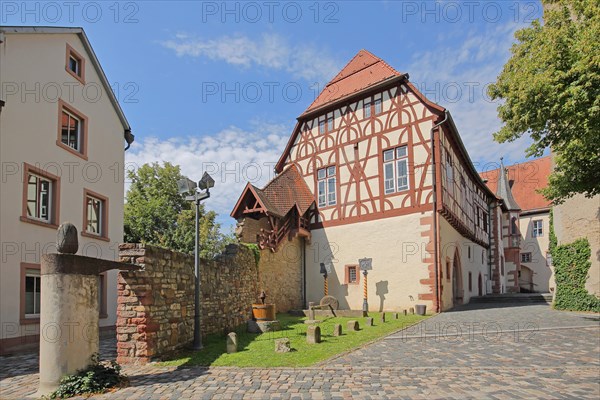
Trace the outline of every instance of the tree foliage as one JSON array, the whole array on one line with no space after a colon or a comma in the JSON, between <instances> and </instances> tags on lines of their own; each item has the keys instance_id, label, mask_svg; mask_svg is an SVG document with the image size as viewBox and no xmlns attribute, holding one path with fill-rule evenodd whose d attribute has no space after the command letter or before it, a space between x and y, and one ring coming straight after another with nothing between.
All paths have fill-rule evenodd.
<instances>
[{"instance_id":1,"label":"tree foliage","mask_svg":"<svg viewBox=\"0 0 600 400\"><path fill-rule=\"evenodd\" d=\"M129 177L131 184L126 196L124 219L125 240L132 243L141 242L156 245L190 254L194 253L195 229L195 217L194 202L187 201L178 193L177 181L183 178L179 166L175 166L167 162L162 165L157 163L145 164L136 171L129 171ZM225 235L220 232L220 226L216 221L217 214L213 211L207 211L201 203L199 228L200 256L204 258L211 258L219 253L224 249L225 245L233 240L233 235Z\"/></svg>"},{"instance_id":2,"label":"tree foliage","mask_svg":"<svg viewBox=\"0 0 600 400\"><path fill-rule=\"evenodd\" d=\"M596 0L544 0L544 25L536 20L531 26L517 31L515 35L517 41L511 49L512 55L494 84L489 87L489 94L492 99L503 99L502 104L498 108L498 114L504 125L494 135L495 140L501 143L514 140L528 133L535 142L527 150L527 156L540 156L549 146L555 154L555 169L549 180L549 185L542 193L557 204L577 193L583 193L589 197L600 193L600 2Z\"/></svg>"}]
</instances>

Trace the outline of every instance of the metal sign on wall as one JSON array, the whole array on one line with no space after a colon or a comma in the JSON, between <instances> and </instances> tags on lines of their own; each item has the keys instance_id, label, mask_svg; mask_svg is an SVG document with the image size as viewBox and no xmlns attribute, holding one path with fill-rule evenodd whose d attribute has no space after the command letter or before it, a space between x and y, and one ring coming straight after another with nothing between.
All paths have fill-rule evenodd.
<instances>
[{"instance_id":1,"label":"metal sign on wall","mask_svg":"<svg viewBox=\"0 0 600 400\"><path fill-rule=\"evenodd\" d=\"M359 264L360 270L365 271L372 270L372 258L362 258L364 259L359 259Z\"/></svg>"}]
</instances>

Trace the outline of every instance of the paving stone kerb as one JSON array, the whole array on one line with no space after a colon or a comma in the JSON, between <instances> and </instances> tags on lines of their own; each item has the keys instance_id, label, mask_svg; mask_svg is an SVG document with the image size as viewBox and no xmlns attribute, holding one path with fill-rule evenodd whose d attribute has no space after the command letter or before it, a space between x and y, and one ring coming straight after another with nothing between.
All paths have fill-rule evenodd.
<instances>
[{"instance_id":1,"label":"paving stone kerb","mask_svg":"<svg viewBox=\"0 0 600 400\"><path fill-rule=\"evenodd\" d=\"M117 362L124 364L144 364L154 358L166 355L187 346L193 341L194 309L194 256L148 245L136 244L121 244L119 251L120 261L142 265L143 270L120 272L118 279L117 320ZM226 333L245 323L251 317L251 305L258 297L258 270L253 252L245 246L228 245L224 253L211 260L201 260L201 287L202 303L201 324L203 336L214 333Z\"/></svg>"}]
</instances>

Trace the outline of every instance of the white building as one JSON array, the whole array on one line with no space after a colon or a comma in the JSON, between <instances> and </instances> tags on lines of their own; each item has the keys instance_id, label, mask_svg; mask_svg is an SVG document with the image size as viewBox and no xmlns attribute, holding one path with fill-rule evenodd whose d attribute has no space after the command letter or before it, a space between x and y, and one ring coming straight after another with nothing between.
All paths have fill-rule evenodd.
<instances>
[{"instance_id":1,"label":"white building","mask_svg":"<svg viewBox=\"0 0 600 400\"><path fill-rule=\"evenodd\" d=\"M56 230L59 224L66 221L73 223L80 232L79 254L114 260L118 255L118 244L123 240L124 146L134 140L130 127L82 28L34 27L0 27L0 77L1 81L0 148L2 175L0 187L2 257L0 271L0 353L13 352L24 346L39 343L39 335L57 335L54 329L39 326L40 300L40 261L42 253L55 252ZM108 330L116 323L116 270L101 276L101 329Z\"/></svg>"}]
</instances>

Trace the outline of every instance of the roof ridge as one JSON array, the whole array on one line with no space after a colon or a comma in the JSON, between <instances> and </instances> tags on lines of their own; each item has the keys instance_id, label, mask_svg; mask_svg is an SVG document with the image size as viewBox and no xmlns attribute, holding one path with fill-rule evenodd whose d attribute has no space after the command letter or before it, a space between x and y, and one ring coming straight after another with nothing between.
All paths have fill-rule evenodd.
<instances>
[{"instance_id":1,"label":"roof ridge","mask_svg":"<svg viewBox=\"0 0 600 400\"><path fill-rule=\"evenodd\" d=\"M549 155L543 156L520 162L512 164L504 167L507 169L523 165L531 162L535 162L552 156L550 153ZM500 169L500 167L495 168L490 170L486 170L478 172L479 175L489 173L496 171Z\"/></svg>"},{"instance_id":2,"label":"roof ridge","mask_svg":"<svg viewBox=\"0 0 600 400\"><path fill-rule=\"evenodd\" d=\"M365 49L361 49L355 55L336 75L325 87L327 87L333 84L349 77L365 69L374 65L383 60L373 54ZM361 53L366 53L376 59L372 64L369 64L353 72L346 76L336 79L336 77L340 75L355 59L361 55Z\"/></svg>"}]
</instances>

